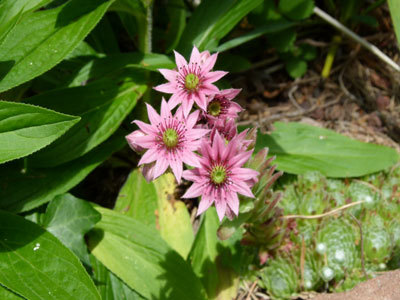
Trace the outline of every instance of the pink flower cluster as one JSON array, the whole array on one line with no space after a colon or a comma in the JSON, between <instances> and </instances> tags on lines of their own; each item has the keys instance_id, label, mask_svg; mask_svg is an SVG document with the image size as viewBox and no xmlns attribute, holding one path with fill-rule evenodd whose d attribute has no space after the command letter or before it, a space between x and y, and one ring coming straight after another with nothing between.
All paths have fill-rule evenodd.
<instances>
[{"instance_id":1,"label":"pink flower cluster","mask_svg":"<svg viewBox=\"0 0 400 300\"><path fill-rule=\"evenodd\" d=\"M219 90L213 83L228 73L221 71L212 71L217 58L217 54L210 55L209 51L199 52L195 46L192 51L189 63L179 53L175 52L177 69L173 70L163 69L159 70L168 82L155 87L156 91L172 94L168 102L162 99L160 115L147 103L148 114L150 125L138 120L134 121L140 128L126 137L129 144L133 150L143 154L138 164L143 166L143 174L148 181L154 180L170 168L179 184L182 178L194 182L182 197L186 198L201 197L197 214L201 214L214 203L220 220L226 215L230 219L239 214L239 202L238 193L247 197L254 197L251 188L258 179L258 171L243 167L252 155L249 145L254 141L246 139L247 130L238 134L235 121L242 109L238 104L232 101L241 90L235 89ZM184 164L193 168L184 171ZM192 110L195 103L198 109ZM178 106L175 113L170 112Z\"/></svg>"}]
</instances>

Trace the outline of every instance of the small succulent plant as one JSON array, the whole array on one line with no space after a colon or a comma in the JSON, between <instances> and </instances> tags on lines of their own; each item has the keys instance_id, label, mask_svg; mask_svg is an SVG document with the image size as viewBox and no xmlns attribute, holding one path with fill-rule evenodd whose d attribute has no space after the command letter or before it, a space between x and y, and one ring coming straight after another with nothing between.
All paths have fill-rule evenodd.
<instances>
[{"instance_id":1,"label":"small succulent plant","mask_svg":"<svg viewBox=\"0 0 400 300\"><path fill-rule=\"evenodd\" d=\"M298 176L297 180L283 186L282 197L277 207L281 219L286 219L286 222L275 222L276 229L286 234L280 239L281 243L274 247L261 246L260 250L265 258L261 278L261 286L265 287L273 299L287 299L304 290L322 290L339 291L348 290L361 281L374 276L378 272L400 267L400 167L396 167L389 172L383 172L358 179L328 179L314 172ZM334 214L326 214L340 207L358 201L362 203L338 211ZM289 215L318 216L310 219L293 216L293 218L281 217ZM266 245L271 246L271 242L264 238Z\"/></svg>"}]
</instances>

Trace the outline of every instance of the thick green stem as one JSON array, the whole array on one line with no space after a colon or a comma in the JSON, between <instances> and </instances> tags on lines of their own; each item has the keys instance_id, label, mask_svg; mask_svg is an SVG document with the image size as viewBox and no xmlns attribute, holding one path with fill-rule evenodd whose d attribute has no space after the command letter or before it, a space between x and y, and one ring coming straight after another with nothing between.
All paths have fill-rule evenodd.
<instances>
[{"instance_id":1,"label":"thick green stem","mask_svg":"<svg viewBox=\"0 0 400 300\"><path fill-rule=\"evenodd\" d=\"M332 42L327 55L323 69L321 75L324 78L328 78L331 70L336 53L339 45L342 39L341 36L337 35L336 35L332 38Z\"/></svg>"}]
</instances>

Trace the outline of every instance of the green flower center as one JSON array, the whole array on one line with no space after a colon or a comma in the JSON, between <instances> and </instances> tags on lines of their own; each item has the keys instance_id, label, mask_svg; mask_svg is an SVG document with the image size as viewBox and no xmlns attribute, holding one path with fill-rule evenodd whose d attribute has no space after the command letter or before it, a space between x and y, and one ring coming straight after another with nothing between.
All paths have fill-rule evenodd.
<instances>
[{"instance_id":1,"label":"green flower center","mask_svg":"<svg viewBox=\"0 0 400 300\"><path fill-rule=\"evenodd\" d=\"M185 78L185 86L188 90L192 91L196 89L199 83L199 78L194 74L187 74Z\"/></svg>"},{"instance_id":2,"label":"green flower center","mask_svg":"<svg viewBox=\"0 0 400 300\"><path fill-rule=\"evenodd\" d=\"M221 112L221 105L219 101L213 101L209 104L208 109L209 114L210 114L215 117L219 116Z\"/></svg>"},{"instance_id":3,"label":"green flower center","mask_svg":"<svg viewBox=\"0 0 400 300\"><path fill-rule=\"evenodd\" d=\"M175 147L178 143L178 135L176 131L176 130L169 128L170 129L166 129L163 135L163 141L165 145L169 148L171 148Z\"/></svg>"},{"instance_id":4,"label":"green flower center","mask_svg":"<svg viewBox=\"0 0 400 300\"><path fill-rule=\"evenodd\" d=\"M213 183L218 185L223 183L226 179L226 169L222 166L214 166L211 172L210 176Z\"/></svg>"}]
</instances>

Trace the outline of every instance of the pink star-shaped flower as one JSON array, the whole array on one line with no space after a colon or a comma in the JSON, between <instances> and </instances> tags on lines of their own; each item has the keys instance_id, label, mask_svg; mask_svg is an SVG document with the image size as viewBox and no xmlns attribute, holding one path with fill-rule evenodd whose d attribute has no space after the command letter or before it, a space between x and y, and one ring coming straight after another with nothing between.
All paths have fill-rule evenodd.
<instances>
[{"instance_id":1,"label":"pink star-shaped flower","mask_svg":"<svg viewBox=\"0 0 400 300\"><path fill-rule=\"evenodd\" d=\"M240 150L240 143L243 139L242 137L234 138L227 144L218 132L216 132L211 144L204 138L199 151L203 157L200 160L201 166L191 170L187 170L183 172L183 178L194 182L182 197L187 198L201 197L197 214L201 214L214 203L221 222L225 214L230 220L239 213L239 204L238 193L247 197L254 197L251 188L252 184L257 181L258 172L251 169L242 167L247 161L251 157L252 151L248 151Z\"/></svg>"},{"instance_id":2,"label":"pink star-shaped flower","mask_svg":"<svg viewBox=\"0 0 400 300\"><path fill-rule=\"evenodd\" d=\"M201 138L211 130L206 129L194 128L199 116L199 111L195 111L184 118L181 109L178 109L174 116L172 115L169 106L163 98L161 108L161 116L155 111L153 107L147 104L148 115L151 125L138 120L134 121L140 129L133 132L126 137L132 149L147 150L140 160L138 165L144 165L143 175L150 181L160 176L170 167L178 182L180 184L183 170L183 162L194 167L200 167L199 156L194 153L199 147L201 142Z\"/></svg>"},{"instance_id":3,"label":"pink star-shaped flower","mask_svg":"<svg viewBox=\"0 0 400 300\"><path fill-rule=\"evenodd\" d=\"M206 96L215 94L219 92L219 89L212 83L223 77L228 72L218 71L211 72L211 70L214 66L217 58L217 54L210 55L206 52L199 53L198 49L195 46L192 51L189 64L182 55L175 51L175 58L177 66L177 70L159 69L160 73L170 82L159 85L154 88L155 90L166 93L173 94L168 103L171 109L172 109L179 104L182 104L183 112L185 117L188 115L195 102L202 110L206 111L208 102Z\"/></svg>"}]
</instances>

